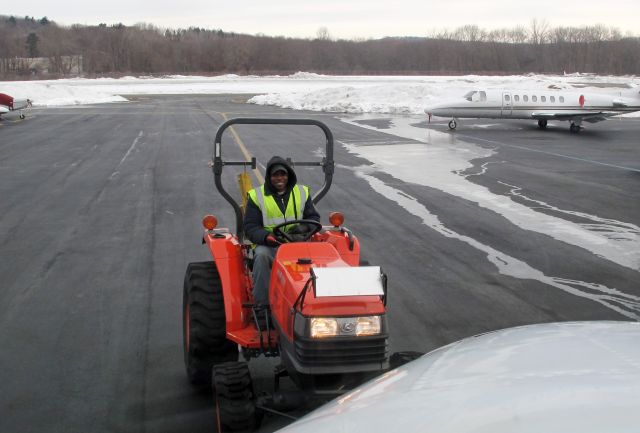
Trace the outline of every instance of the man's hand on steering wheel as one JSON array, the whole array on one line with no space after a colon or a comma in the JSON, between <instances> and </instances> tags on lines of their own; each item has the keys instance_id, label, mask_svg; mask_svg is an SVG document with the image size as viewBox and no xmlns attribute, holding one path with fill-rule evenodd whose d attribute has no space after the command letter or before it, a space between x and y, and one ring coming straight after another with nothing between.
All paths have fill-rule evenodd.
<instances>
[{"instance_id":1,"label":"man's hand on steering wheel","mask_svg":"<svg viewBox=\"0 0 640 433\"><path fill-rule=\"evenodd\" d=\"M273 235L280 241L284 243L293 242L303 242L308 241L311 237L322 229L322 224L317 221L301 219L302 220L293 220L282 223L273 228ZM294 227L288 231L283 230L287 227L294 225Z\"/></svg>"}]
</instances>

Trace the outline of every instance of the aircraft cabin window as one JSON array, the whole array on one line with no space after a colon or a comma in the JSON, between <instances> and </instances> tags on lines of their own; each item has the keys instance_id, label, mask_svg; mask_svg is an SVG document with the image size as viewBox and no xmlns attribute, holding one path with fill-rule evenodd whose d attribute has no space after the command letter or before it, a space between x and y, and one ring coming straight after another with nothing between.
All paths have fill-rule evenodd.
<instances>
[{"instance_id":1,"label":"aircraft cabin window","mask_svg":"<svg viewBox=\"0 0 640 433\"><path fill-rule=\"evenodd\" d=\"M523 97L523 101L526 102L528 102L528 95L524 95Z\"/></svg>"},{"instance_id":2,"label":"aircraft cabin window","mask_svg":"<svg viewBox=\"0 0 640 433\"><path fill-rule=\"evenodd\" d=\"M506 101L510 101L510 95L504 95L504 100Z\"/></svg>"},{"instance_id":3,"label":"aircraft cabin window","mask_svg":"<svg viewBox=\"0 0 640 433\"><path fill-rule=\"evenodd\" d=\"M550 96L550 101L551 103L555 103L555 96Z\"/></svg>"},{"instance_id":4,"label":"aircraft cabin window","mask_svg":"<svg viewBox=\"0 0 640 433\"><path fill-rule=\"evenodd\" d=\"M560 96L559 99L560 102L563 103L564 103L564 97L562 96Z\"/></svg>"},{"instance_id":5,"label":"aircraft cabin window","mask_svg":"<svg viewBox=\"0 0 640 433\"><path fill-rule=\"evenodd\" d=\"M535 96L532 96L532 102L537 102L537 96L533 95Z\"/></svg>"},{"instance_id":6,"label":"aircraft cabin window","mask_svg":"<svg viewBox=\"0 0 640 433\"><path fill-rule=\"evenodd\" d=\"M480 100L482 101L486 101L487 99L486 93L487 92L483 91L478 92L480 93Z\"/></svg>"},{"instance_id":7,"label":"aircraft cabin window","mask_svg":"<svg viewBox=\"0 0 640 433\"><path fill-rule=\"evenodd\" d=\"M541 102L546 102L546 96L541 96Z\"/></svg>"},{"instance_id":8,"label":"aircraft cabin window","mask_svg":"<svg viewBox=\"0 0 640 433\"><path fill-rule=\"evenodd\" d=\"M517 101L515 102L519 101L519 95L514 95L514 101Z\"/></svg>"},{"instance_id":9,"label":"aircraft cabin window","mask_svg":"<svg viewBox=\"0 0 640 433\"><path fill-rule=\"evenodd\" d=\"M471 91L466 94L465 94L464 98L469 101L473 101L478 99L477 95L475 95L479 92L475 91Z\"/></svg>"}]
</instances>

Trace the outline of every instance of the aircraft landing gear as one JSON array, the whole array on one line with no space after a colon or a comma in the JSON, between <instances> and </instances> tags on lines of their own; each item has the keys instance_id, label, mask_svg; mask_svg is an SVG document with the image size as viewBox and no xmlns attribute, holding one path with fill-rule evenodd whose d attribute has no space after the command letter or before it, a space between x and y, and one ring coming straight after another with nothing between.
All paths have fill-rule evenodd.
<instances>
[{"instance_id":1,"label":"aircraft landing gear","mask_svg":"<svg viewBox=\"0 0 640 433\"><path fill-rule=\"evenodd\" d=\"M538 125L540 129L546 129L547 127L547 120L545 119L542 119L538 120Z\"/></svg>"},{"instance_id":2,"label":"aircraft landing gear","mask_svg":"<svg viewBox=\"0 0 640 433\"><path fill-rule=\"evenodd\" d=\"M455 119L452 119L448 124L449 129L451 130L455 130L457 126L457 123Z\"/></svg>"},{"instance_id":3,"label":"aircraft landing gear","mask_svg":"<svg viewBox=\"0 0 640 433\"><path fill-rule=\"evenodd\" d=\"M26 116L24 116L26 115L21 113L19 117L21 119L25 119Z\"/></svg>"},{"instance_id":4,"label":"aircraft landing gear","mask_svg":"<svg viewBox=\"0 0 640 433\"><path fill-rule=\"evenodd\" d=\"M576 123L572 122L570 124L570 132L573 133L578 133L582 129L580 125Z\"/></svg>"}]
</instances>

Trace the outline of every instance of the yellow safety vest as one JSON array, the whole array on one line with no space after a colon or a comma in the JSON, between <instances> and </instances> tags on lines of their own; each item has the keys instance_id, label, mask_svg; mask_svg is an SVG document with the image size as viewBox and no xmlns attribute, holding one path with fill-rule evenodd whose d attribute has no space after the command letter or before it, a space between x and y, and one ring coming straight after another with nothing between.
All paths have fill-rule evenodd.
<instances>
[{"instance_id":1,"label":"yellow safety vest","mask_svg":"<svg viewBox=\"0 0 640 433\"><path fill-rule=\"evenodd\" d=\"M284 222L296 219L302 219L304 209L309 193L309 187L302 185L297 185L291 190L287 204L286 211L284 215L273 196L274 195L265 195L264 190L264 184L259 188L255 188L248 192L249 197L260 209L262 213L263 225L266 230L272 232L274 227Z\"/></svg>"}]
</instances>

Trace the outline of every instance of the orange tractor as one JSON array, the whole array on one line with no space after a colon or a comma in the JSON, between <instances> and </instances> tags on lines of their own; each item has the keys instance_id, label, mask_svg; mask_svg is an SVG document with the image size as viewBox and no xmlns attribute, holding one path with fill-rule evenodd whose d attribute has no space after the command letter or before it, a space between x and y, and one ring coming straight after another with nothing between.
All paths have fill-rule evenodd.
<instances>
[{"instance_id":1,"label":"orange tractor","mask_svg":"<svg viewBox=\"0 0 640 433\"><path fill-rule=\"evenodd\" d=\"M316 125L325 133L327 153L321 161L311 162L289 161L292 166L319 166L324 171L324 185L313 198L315 204L330 190L334 169L332 132L322 122L306 119L260 119L236 118L223 123L217 131L214 144L213 171L217 189L233 208L236 216L236 233L217 227L217 219L210 215L202 219L205 227L203 242L212 254L213 261L188 264L185 276L183 302L184 356L188 377L194 385L212 385L219 425L234 430L250 429L258 425L264 412L280 413L310 399L335 396L390 368L385 314L387 294L386 277L378 266L360 266L360 247L357 237L343 225L343 214L331 213L329 226L306 220L289 221L275 228L273 233L284 243L278 248L272 269L269 291L269 308L258 308L253 305L251 266L252 246L243 240L242 207L223 187L221 176L225 166L256 166L256 161L225 161L222 157L222 135L225 130L235 124ZM281 363L275 370L274 392L259 395L254 391L248 365L250 358L264 356L280 357ZM287 228L302 222L312 225L313 229L299 238L289 234ZM296 390L285 391L280 386L279 378L289 376L297 386ZM245 361L238 361L241 354Z\"/></svg>"}]
</instances>

